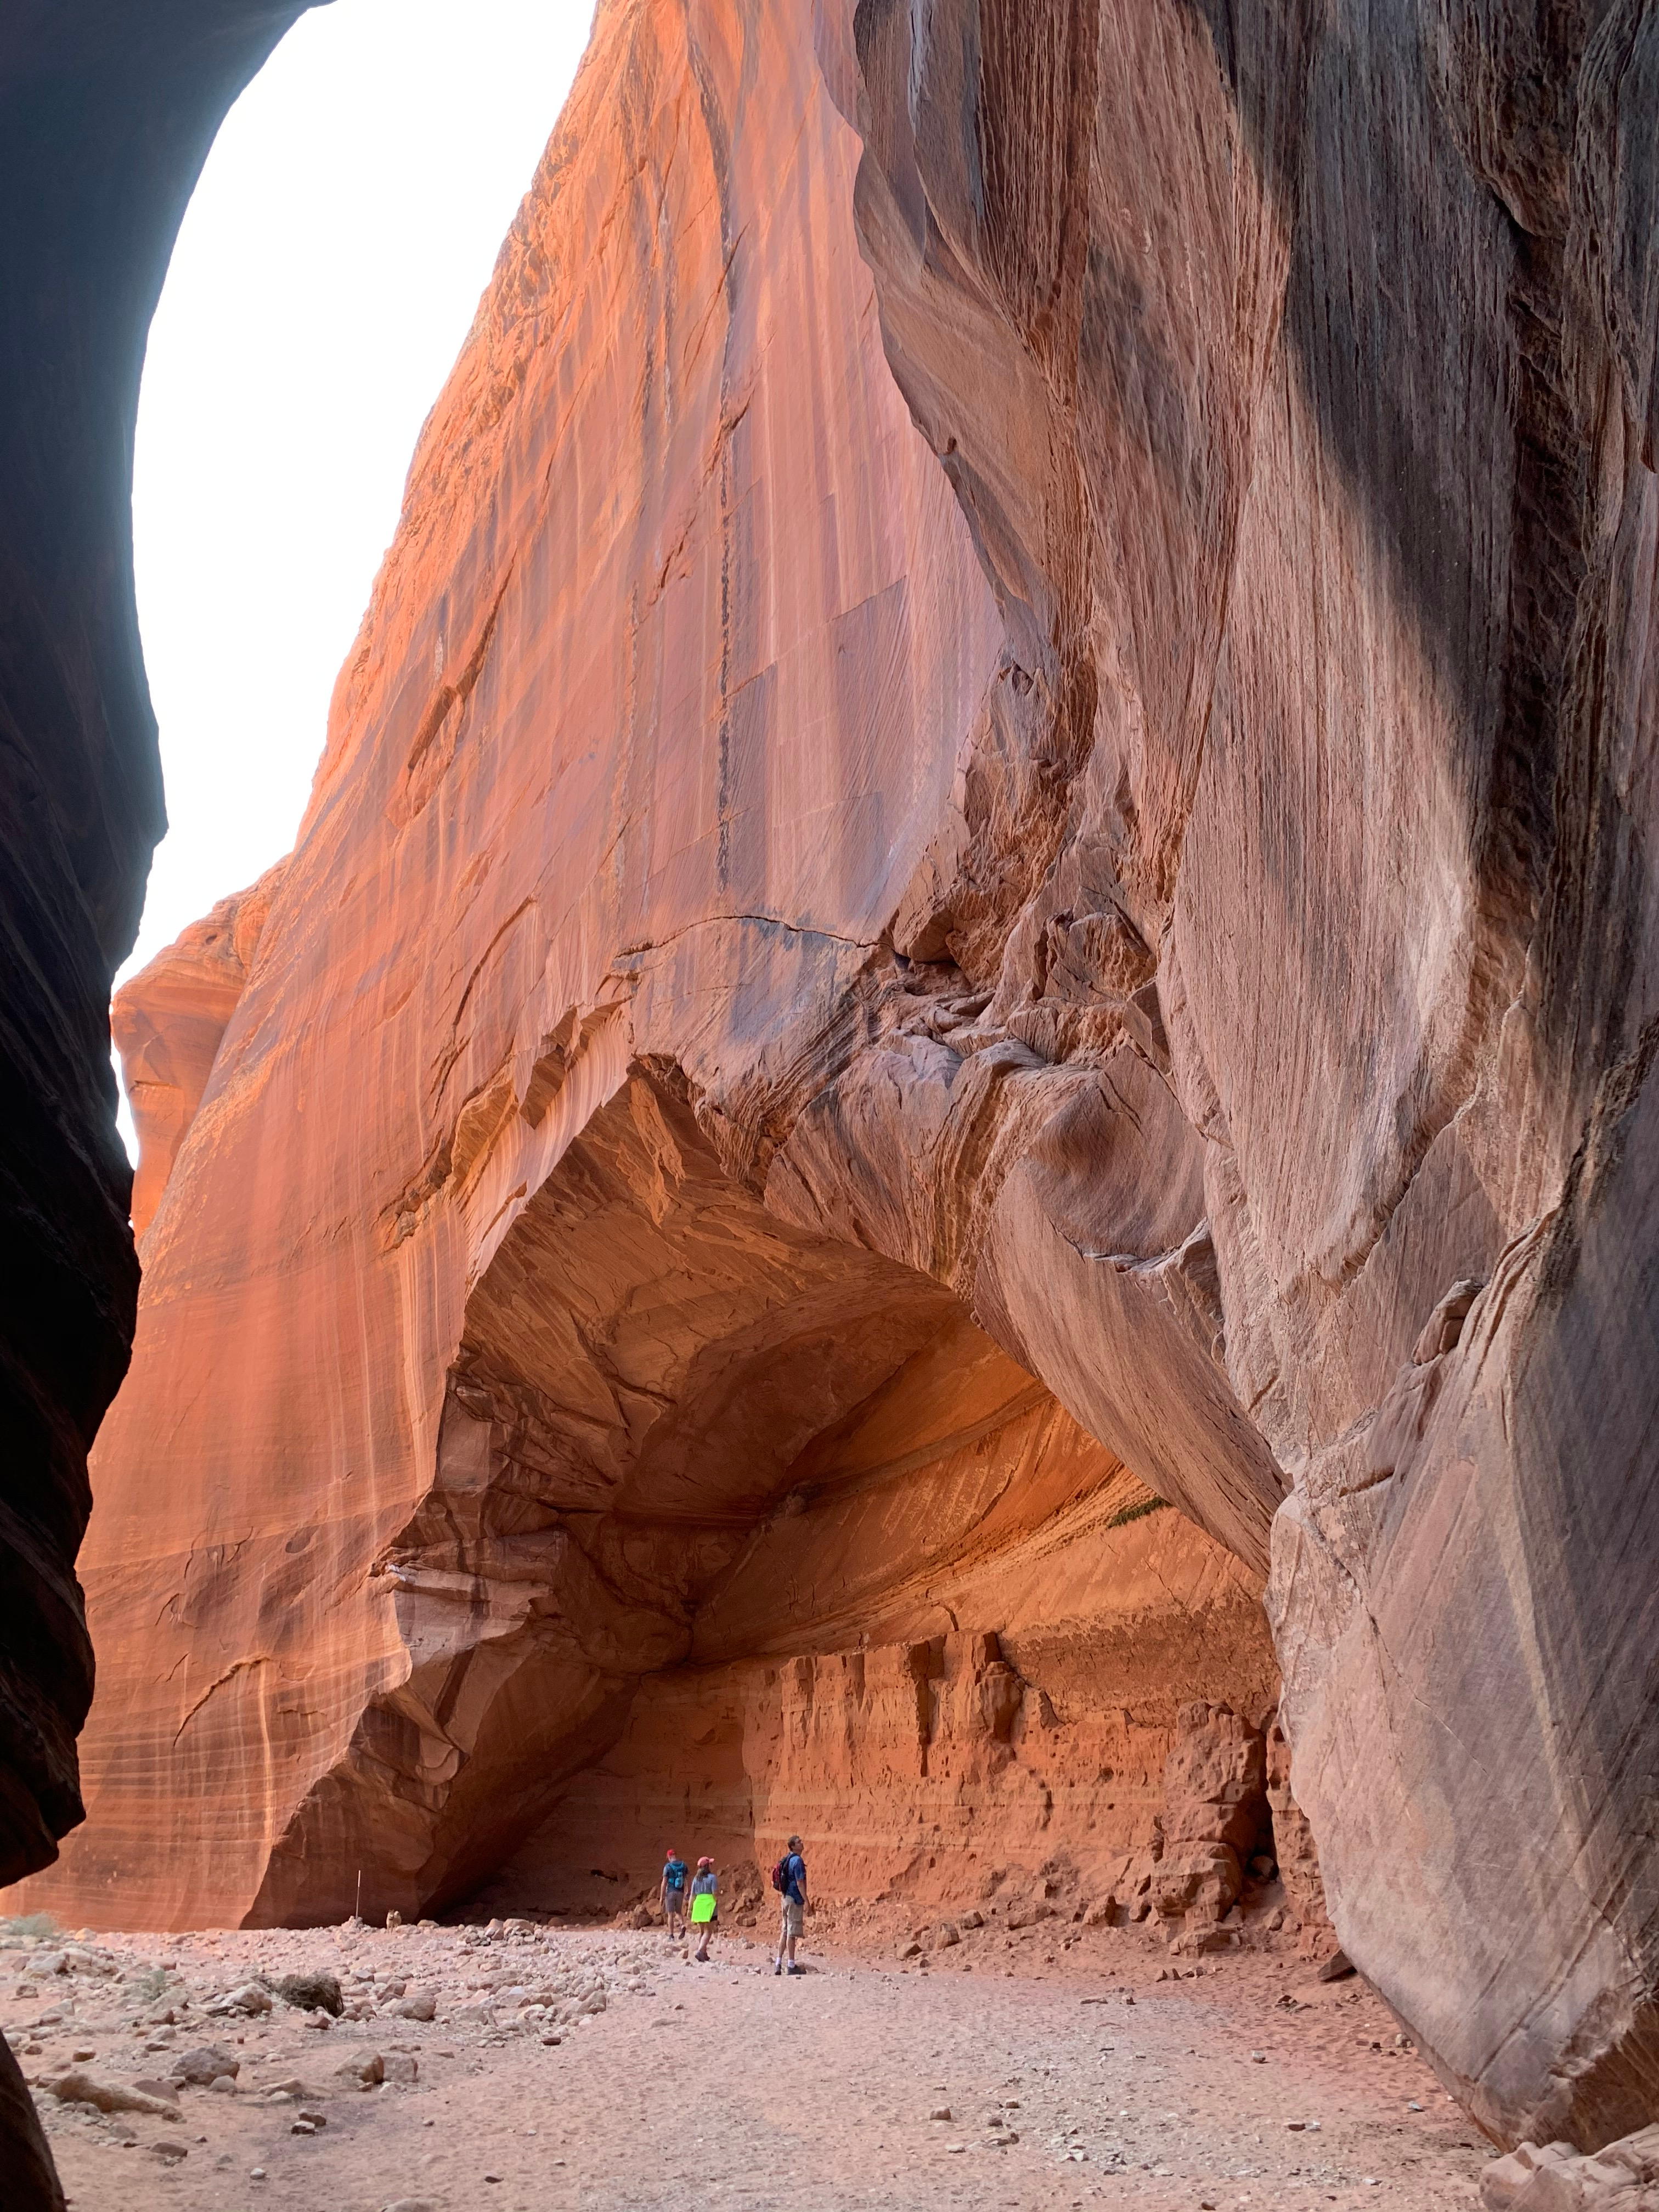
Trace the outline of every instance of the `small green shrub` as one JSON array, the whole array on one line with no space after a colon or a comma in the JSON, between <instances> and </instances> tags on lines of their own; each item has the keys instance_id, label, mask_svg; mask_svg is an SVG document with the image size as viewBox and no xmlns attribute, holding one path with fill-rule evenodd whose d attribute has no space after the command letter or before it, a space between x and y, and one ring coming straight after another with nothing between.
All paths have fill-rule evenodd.
<instances>
[{"instance_id":1,"label":"small green shrub","mask_svg":"<svg viewBox=\"0 0 1659 2212\"><path fill-rule=\"evenodd\" d=\"M58 1932L51 1915L43 1911L9 1918L0 1918L0 1942L50 1936Z\"/></svg>"},{"instance_id":2,"label":"small green shrub","mask_svg":"<svg viewBox=\"0 0 1659 2212\"><path fill-rule=\"evenodd\" d=\"M1105 1525L1108 1530L1125 1526L1142 1517L1163 1510L1170 1510L1168 1501L1157 1498L1149 1498L1121 1510L1109 1517Z\"/></svg>"}]
</instances>

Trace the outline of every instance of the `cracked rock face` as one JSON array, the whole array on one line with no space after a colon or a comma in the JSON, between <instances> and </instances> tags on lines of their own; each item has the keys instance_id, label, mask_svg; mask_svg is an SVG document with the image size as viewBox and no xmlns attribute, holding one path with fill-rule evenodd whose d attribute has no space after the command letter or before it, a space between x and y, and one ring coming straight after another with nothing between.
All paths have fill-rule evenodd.
<instances>
[{"instance_id":1,"label":"cracked rock face","mask_svg":"<svg viewBox=\"0 0 1659 2212\"><path fill-rule=\"evenodd\" d=\"M734 1834L768 1832L815 1779L921 1889L933 1859L997 1838L1013 1863L1091 1833L1138 1911L1224 1917L1268 1815L1288 1893L1317 1920L1316 1839L1335 1933L1496 2136L1599 2144L1644 2121L1656 2097L1654 1413L1648 617L1656 536L1647 234L1652 106L1646 18L1455 7L1206 9L1170 0L926 0L849 9L615 0L412 470L404 520L340 687L313 799L193 1109L177 1068L158 1133L177 1152L149 1231L136 1367L99 1446L100 1507L83 1564L102 1673L85 1754L90 1820L39 1896L75 1920L337 1918L362 1863L391 1907L550 1883L609 1815L652 1826L666 1729ZM1264 1576L1285 1690L1279 1728L1255 1599Z\"/></svg>"}]
</instances>

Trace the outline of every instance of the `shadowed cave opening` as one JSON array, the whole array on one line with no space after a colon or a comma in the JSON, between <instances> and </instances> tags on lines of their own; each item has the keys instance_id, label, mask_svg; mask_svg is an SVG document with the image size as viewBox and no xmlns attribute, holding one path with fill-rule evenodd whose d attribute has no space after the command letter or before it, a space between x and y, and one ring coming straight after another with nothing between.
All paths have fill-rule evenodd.
<instances>
[{"instance_id":1,"label":"shadowed cave opening","mask_svg":"<svg viewBox=\"0 0 1659 2212\"><path fill-rule=\"evenodd\" d=\"M714 1852L751 1903L775 1837L810 1832L825 1894L942 1898L1046 1867L1102 1893L1164 1851L1167 1766L1178 1741L1224 1704L1249 1738L1250 1833L1186 1839L1248 1856L1266 1822L1262 1746L1279 1686L1256 1584L1238 1560L1149 1491L981 1331L951 1291L901 1265L781 1220L723 1167L681 1084L636 1066L520 1212L473 1287L447 1384L430 1490L377 1563L408 1655L408 1677L369 1703L346 1757L312 1790L271 1856L252 1924L336 1921L353 1910L358 1867L366 1917L483 1908L579 1914L639 1904L667 1841Z\"/></svg>"}]
</instances>

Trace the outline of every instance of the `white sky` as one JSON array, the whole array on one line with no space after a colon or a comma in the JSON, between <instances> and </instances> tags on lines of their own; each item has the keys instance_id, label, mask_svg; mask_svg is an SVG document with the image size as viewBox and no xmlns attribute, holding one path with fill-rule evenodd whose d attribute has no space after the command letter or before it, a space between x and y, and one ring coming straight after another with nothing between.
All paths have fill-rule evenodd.
<instances>
[{"instance_id":1,"label":"white sky","mask_svg":"<svg viewBox=\"0 0 1659 2212\"><path fill-rule=\"evenodd\" d=\"M302 17L225 120L185 216L149 339L138 415L134 501L138 611L161 746L170 830L156 854L131 972L222 896L252 880L291 846L324 740L328 700L395 525L414 441L463 341L502 240L562 107L587 37L592 0L335 0Z\"/></svg>"}]
</instances>

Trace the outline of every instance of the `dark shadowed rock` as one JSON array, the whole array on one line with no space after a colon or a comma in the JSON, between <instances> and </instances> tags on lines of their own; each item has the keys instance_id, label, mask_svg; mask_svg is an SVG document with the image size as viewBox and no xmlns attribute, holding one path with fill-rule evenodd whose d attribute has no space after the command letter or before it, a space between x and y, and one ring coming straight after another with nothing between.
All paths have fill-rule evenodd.
<instances>
[{"instance_id":1,"label":"dark shadowed rock","mask_svg":"<svg viewBox=\"0 0 1659 2212\"><path fill-rule=\"evenodd\" d=\"M1416 0L1390 9L1188 5L1182 0L934 0L858 9L860 223L896 376L961 500L1004 612L1003 682L895 943L955 961L990 998L981 1021L1075 1068L1087 993L1112 975L1130 1048L1158 1069L1201 1158L1204 1290L1182 1299L1214 1356L1208 1395L1248 1412L1251 1449L1211 1419L1206 1478L1156 1462L1128 1426L1115 1352L1103 1352L1088 1419L1147 1480L1187 1506L1263 1496L1260 1451L1285 1474L1269 1587L1297 1797L1313 1824L1338 1935L1494 2133L1599 2142L1650 2116L1659 2094L1659 1885L1646 1807L1659 1752L1659 1307L1654 791L1656 112L1659 34L1647 12ZM1092 1273L1123 1287L1077 1343L1132 1344L1177 1443L1201 1397L1152 1302L1099 1139L1069 1144L1060 1170L1091 1201ZM1050 1305L1077 1263L1056 1243Z\"/></svg>"},{"instance_id":2,"label":"dark shadowed rock","mask_svg":"<svg viewBox=\"0 0 1659 2212\"><path fill-rule=\"evenodd\" d=\"M6 301L0 368L0 1886L46 1863L82 1811L74 1742L91 1693L92 1662L73 1562L89 1508L85 1454L128 1361L138 1278L127 1216L131 1176L116 1133L108 1047L109 981L134 939L151 849L164 825L155 727L140 657L129 546L131 437L147 328L185 203L223 112L299 10L297 0L161 0L136 15L105 0L17 0L0 38L0 291ZM40 2132L9 2088L0 2094L0 2158L17 2212L58 2201Z\"/></svg>"},{"instance_id":3,"label":"dark shadowed rock","mask_svg":"<svg viewBox=\"0 0 1659 2212\"><path fill-rule=\"evenodd\" d=\"M308 2011L320 2009L339 2017L344 2007L338 1978L327 1973L301 1973L281 1978L272 1984L277 1995L291 2006Z\"/></svg>"}]
</instances>

